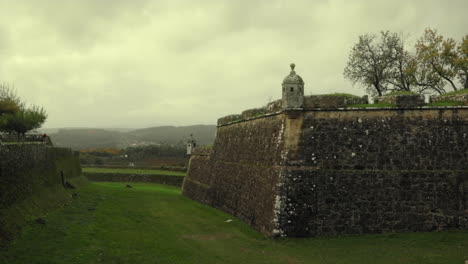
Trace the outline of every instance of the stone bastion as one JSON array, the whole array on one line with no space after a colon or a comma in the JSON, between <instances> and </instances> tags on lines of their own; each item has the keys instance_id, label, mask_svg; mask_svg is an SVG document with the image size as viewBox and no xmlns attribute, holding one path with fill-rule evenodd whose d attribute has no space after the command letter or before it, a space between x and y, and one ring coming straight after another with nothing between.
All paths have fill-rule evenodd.
<instances>
[{"instance_id":1,"label":"stone bastion","mask_svg":"<svg viewBox=\"0 0 468 264\"><path fill-rule=\"evenodd\" d=\"M444 107L422 106L418 97L413 105L411 99L396 99L403 105L381 108L371 107L359 108L352 105L367 104L367 97L331 96L305 96L302 108L286 109L281 100L273 102L262 108L245 111L241 114L219 118L215 143L211 149L195 149L190 160L188 173L183 184L183 195L236 216L264 234L277 237L286 236L302 237L324 235L416 231L428 231L446 229L468 229L468 106L450 106Z\"/></svg>"}]
</instances>

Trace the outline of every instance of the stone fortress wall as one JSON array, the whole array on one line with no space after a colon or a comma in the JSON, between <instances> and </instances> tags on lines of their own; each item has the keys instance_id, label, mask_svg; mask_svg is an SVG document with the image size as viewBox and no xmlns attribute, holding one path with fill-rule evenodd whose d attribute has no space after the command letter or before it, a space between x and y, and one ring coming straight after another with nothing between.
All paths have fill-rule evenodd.
<instances>
[{"instance_id":1,"label":"stone fortress wall","mask_svg":"<svg viewBox=\"0 0 468 264\"><path fill-rule=\"evenodd\" d=\"M404 107L370 108L346 107L368 101L365 97L350 100L348 96L337 96L333 99L319 96L304 97L302 109L288 109L283 100L270 103L267 107L245 111L240 115L227 116L218 120L217 136L212 149L195 149L190 161L188 174L183 185L183 194L192 199L233 214L263 233L272 236L306 236L409 231L427 231L451 228L468 229L468 106L434 107L419 106L419 98L411 105L412 99L396 99L404 103ZM324 101L331 100L331 108Z\"/></svg>"},{"instance_id":2,"label":"stone fortress wall","mask_svg":"<svg viewBox=\"0 0 468 264\"><path fill-rule=\"evenodd\" d=\"M16 236L21 228L25 223L45 214L50 211L61 206L72 197L68 189L73 188L84 181L81 177L81 169L79 161L79 153L70 149L64 148L51 147L44 144L26 144L20 144L0 145L0 249L4 246Z\"/></svg>"}]
</instances>

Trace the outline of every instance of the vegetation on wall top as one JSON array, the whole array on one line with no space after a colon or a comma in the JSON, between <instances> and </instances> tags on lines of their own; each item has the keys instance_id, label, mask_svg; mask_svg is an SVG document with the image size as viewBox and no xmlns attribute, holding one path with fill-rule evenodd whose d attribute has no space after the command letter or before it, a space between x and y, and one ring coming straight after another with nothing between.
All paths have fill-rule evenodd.
<instances>
[{"instance_id":1,"label":"vegetation on wall top","mask_svg":"<svg viewBox=\"0 0 468 264\"><path fill-rule=\"evenodd\" d=\"M468 88L468 35L466 35L458 42L451 38L445 38L434 29L427 28L416 44L414 54L407 51L403 37L398 34L383 30L380 35L370 34L361 35L349 54L347 65L344 70L344 77L355 83L363 84L369 94L381 96L394 91L412 91L418 93L430 93L443 94L451 90L455 91Z\"/></svg>"},{"instance_id":2,"label":"vegetation on wall top","mask_svg":"<svg viewBox=\"0 0 468 264\"><path fill-rule=\"evenodd\" d=\"M6 84L0 84L0 131L10 133L16 133L19 138L29 131L40 128L47 118L47 114L42 107L36 106L27 107L25 103L17 96L16 91Z\"/></svg>"}]
</instances>

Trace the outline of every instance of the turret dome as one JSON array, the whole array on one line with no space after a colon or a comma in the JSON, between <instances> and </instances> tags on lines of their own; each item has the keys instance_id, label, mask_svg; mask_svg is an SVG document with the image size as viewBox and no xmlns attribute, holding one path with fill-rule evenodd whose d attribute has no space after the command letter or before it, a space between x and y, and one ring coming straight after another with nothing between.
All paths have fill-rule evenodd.
<instances>
[{"instance_id":1,"label":"turret dome","mask_svg":"<svg viewBox=\"0 0 468 264\"><path fill-rule=\"evenodd\" d=\"M293 63L289 66L291 67L291 71L290 74L285 77L282 84L299 84L304 85L304 82L302 78L298 75L297 75L295 71L294 72L295 64Z\"/></svg>"}]
</instances>

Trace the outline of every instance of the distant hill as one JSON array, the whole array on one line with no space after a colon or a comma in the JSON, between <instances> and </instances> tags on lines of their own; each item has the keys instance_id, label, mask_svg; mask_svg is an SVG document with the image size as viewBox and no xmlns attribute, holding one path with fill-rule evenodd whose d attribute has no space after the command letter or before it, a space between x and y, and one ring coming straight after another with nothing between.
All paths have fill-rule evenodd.
<instances>
[{"instance_id":1,"label":"distant hill","mask_svg":"<svg viewBox=\"0 0 468 264\"><path fill-rule=\"evenodd\" d=\"M74 149L95 148L117 148L123 139L123 133L115 131L111 131L100 129L92 129L90 128L78 129L59 129L57 133L53 133L49 134L51 138L54 145L59 146L66 147L70 147Z\"/></svg>"},{"instance_id":2,"label":"distant hill","mask_svg":"<svg viewBox=\"0 0 468 264\"><path fill-rule=\"evenodd\" d=\"M216 126L212 125L195 125L193 126L185 126L181 127L169 126L164 126L141 129L136 130L128 132L127 135L138 138L145 141L149 141L165 143L174 144L181 140L185 141L192 133L195 138L199 144L204 145L212 145L215 137L216 130Z\"/></svg>"},{"instance_id":3,"label":"distant hill","mask_svg":"<svg viewBox=\"0 0 468 264\"><path fill-rule=\"evenodd\" d=\"M211 145L214 141L216 130L216 125L195 125L193 126L163 126L132 130L127 132L116 129L78 128L71 128L43 130L48 133L56 146L69 147L74 149L95 148L124 148L131 146L154 144L177 144L186 141L191 134L193 134L199 145Z\"/></svg>"}]
</instances>

